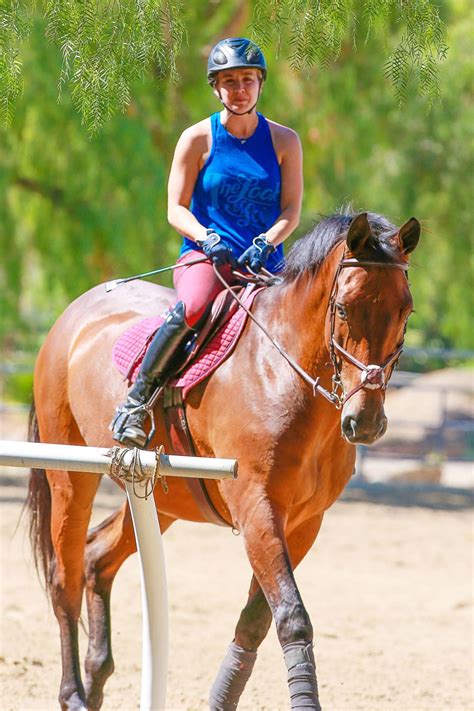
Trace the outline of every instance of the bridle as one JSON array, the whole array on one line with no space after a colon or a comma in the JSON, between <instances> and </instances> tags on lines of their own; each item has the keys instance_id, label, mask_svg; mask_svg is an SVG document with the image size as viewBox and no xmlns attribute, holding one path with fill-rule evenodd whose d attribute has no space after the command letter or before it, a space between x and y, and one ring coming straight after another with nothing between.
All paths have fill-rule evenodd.
<instances>
[{"instance_id":1,"label":"bridle","mask_svg":"<svg viewBox=\"0 0 474 711\"><path fill-rule=\"evenodd\" d=\"M371 364L365 365L335 340L336 302L338 287L338 280L342 269L346 267L365 268L375 267L382 268L395 268L407 272L408 264L401 262L383 262L348 258L344 253L339 263L334 276L329 303L329 322L330 326L329 345L329 352L334 371L332 382L331 400L339 410L354 395L362 389L373 390L379 389L385 390L391 374L396 366L404 347L404 339L381 365ZM342 380L342 369L340 364L344 360L361 370L360 381L350 392L346 394ZM388 379L386 375L387 368L391 368Z\"/></svg>"},{"instance_id":2,"label":"bridle","mask_svg":"<svg viewBox=\"0 0 474 711\"><path fill-rule=\"evenodd\" d=\"M214 265L216 276L248 315L264 333L273 345L300 377L312 387L314 394L318 393L340 410L348 400L361 389L372 390L380 389L385 390L391 374L403 350L404 339L381 365L370 364L365 365L335 340L336 300L338 288L338 282L342 269L347 267L356 268L395 268L407 272L408 264L401 262L383 262L350 258L344 252L339 262L333 279L328 307L330 332L328 345L330 357L334 372L332 379L332 390L328 390L321 385L319 377L314 378L297 363L280 345L239 298L227 283ZM346 394L342 380L342 372L339 362L342 358L356 367L361 371L360 383ZM273 281L276 277L263 270L267 274L259 283L265 285ZM253 276L249 279L258 283L260 275L252 272ZM390 367L390 374L386 378L385 371ZM235 275L242 277L241 273Z\"/></svg>"}]
</instances>

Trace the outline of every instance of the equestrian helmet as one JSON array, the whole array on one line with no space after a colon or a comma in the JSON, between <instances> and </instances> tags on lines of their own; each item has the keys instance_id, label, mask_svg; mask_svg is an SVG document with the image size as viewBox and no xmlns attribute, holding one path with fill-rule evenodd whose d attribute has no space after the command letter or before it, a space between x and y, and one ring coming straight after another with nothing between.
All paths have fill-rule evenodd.
<instances>
[{"instance_id":1,"label":"equestrian helmet","mask_svg":"<svg viewBox=\"0 0 474 711\"><path fill-rule=\"evenodd\" d=\"M239 38L229 38L222 40L215 45L211 51L208 59L207 74L208 81L211 85L215 83L216 74L220 71L227 69L248 68L252 68L259 69L262 73L264 81L267 73L266 61L263 53L259 46L250 39L237 37Z\"/></svg>"}]
</instances>

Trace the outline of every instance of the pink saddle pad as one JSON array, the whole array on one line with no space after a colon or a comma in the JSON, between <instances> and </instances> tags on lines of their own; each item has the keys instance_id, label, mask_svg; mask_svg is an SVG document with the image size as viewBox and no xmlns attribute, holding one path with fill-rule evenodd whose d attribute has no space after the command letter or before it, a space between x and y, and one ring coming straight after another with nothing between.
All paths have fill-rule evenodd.
<instances>
[{"instance_id":1,"label":"pink saddle pad","mask_svg":"<svg viewBox=\"0 0 474 711\"><path fill-rule=\"evenodd\" d=\"M193 387L213 373L233 351L244 328L248 317L244 309L239 307L231 317L213 336L182 373L179 377L171 381L172 385L183 388L184 398ZM128 380L130 384L134 382L148 347L154 335L163 322L166 315L161 315L147 318L137 323L125 331L117 340L113 349L113 360L120 373ZM261 288L250 293L244 303L246 307L250 307L256 295Z\"/></svg>"}]
</instances>

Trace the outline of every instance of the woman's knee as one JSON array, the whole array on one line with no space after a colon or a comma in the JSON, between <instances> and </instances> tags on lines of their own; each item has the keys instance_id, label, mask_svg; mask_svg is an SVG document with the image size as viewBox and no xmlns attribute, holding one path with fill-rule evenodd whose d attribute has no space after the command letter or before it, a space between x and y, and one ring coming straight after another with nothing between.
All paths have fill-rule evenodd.
<instances>
[{"instance_id":1,"label":"woman's knee","mask_svg":"<svg viewBox=\"0 0 474 711\"><path fill-rule=\"evenodd\" d=\"M216 277L211 264L205 263L199 263L194 265L186 267L175 272L174 284L177 294L177 299L183 301L185 308L185 315L186 323L191 327L195 327L204 316L208 308L221 288L220 283Z\"/></svg>"},{"instance_id":2,"label":"woman's knee","mask_svg":"<svg viewBox=\"0 0 474 711\"><path fill-rule=\"evenodd\" d=\"M185 304L185 319L186 323L189 327L193 328L197 327L200 321L204 316L209 307L210 303L203 303L196 299L191 298L189 299L183 300Z\"/></svg>"}]
</instances>

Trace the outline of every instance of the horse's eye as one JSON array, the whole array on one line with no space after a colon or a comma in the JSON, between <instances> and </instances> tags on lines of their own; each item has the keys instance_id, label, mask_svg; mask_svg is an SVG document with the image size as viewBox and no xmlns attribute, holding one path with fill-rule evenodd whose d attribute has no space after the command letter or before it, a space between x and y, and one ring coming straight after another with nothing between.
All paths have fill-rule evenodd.
<instances>
[{"instance_id":1,"label":"horse's eye","mask_svg":"<svg viewBox=\"0 0 474 711\"><path fill-rule=\"evenodd\" d=\"M344 320L347 318L347 314L345 308L342 304L337 303L336 306L336 310L337 314L340 319Z\"/></svg>"}]
</instances>

